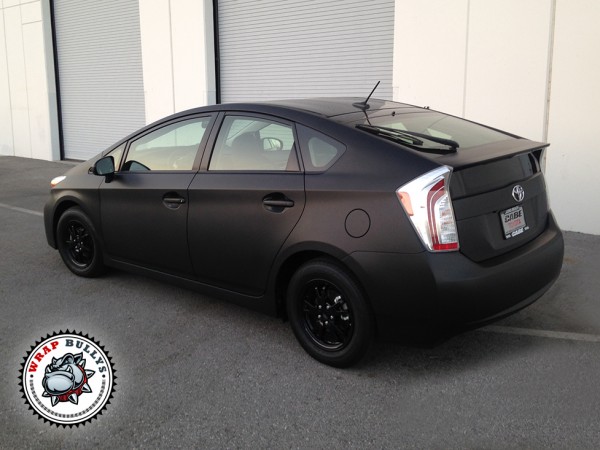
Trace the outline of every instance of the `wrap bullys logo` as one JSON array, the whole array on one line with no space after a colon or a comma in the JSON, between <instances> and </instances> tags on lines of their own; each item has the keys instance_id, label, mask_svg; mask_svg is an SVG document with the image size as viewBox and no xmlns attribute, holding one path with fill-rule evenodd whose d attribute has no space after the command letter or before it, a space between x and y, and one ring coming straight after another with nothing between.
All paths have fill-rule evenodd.
<instances>
[{"instance_id":1,"label":"wrap bullys logo","mask_svg":"<svg viewBox=\"0 0 600 450\"><path fill-rule=\"evenodd\" d=\"M79 426L103 413L113 395L115 384L115 370L108 353L100 343L87 335L68 331L51 334L34 345L24 358L19 379L24 400L39 417L58 426Z\"/></svg>"}]
</instances>

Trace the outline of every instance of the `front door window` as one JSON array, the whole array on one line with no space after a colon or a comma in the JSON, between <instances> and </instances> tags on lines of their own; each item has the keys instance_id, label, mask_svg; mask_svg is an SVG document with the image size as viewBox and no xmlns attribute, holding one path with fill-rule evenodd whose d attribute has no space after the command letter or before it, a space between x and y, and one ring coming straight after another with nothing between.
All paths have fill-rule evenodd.
<instances>
[{"instance_id":1,"label":"front door window","mask_svg":"<svg viewBox=\"0 0 600 450\"><path fill-rule=\"evenodd\" d=\"M192 170L198 149L210 120L208 117L187 120L171 124L138 138L131 143L126 159L121 170L132 172L155 171L187 171Z\"/></svg>"}]
</instances>

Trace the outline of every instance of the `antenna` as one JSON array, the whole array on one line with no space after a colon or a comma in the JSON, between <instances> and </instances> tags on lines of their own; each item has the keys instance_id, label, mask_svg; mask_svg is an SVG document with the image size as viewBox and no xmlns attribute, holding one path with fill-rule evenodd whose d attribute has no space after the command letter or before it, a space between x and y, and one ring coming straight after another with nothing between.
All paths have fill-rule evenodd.
<instances>
[{"instance_id":1,"label":"antenna","mask_svg":"<svg viewBox=\"0 0 600 450\"><path fill-rule=\"evenodd\" d=\"M366 99L362 102L357 102L353 103L353 106L363 110L363 111L368 109L371 107L369 106L368 101L380 83L380 81L378 81Z\"/></svg>"}]
</instances>

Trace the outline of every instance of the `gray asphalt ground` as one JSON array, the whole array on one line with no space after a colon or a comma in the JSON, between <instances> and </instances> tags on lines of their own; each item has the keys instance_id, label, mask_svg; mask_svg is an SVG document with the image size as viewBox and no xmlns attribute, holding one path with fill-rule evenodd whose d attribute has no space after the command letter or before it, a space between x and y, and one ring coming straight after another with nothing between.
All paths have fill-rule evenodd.
<instances>
[{"instance_id":1,"label":"gray asphalt ground","mask_svg":"<svg viewBox=\"0 0 600 450\"><path fill-rule=\"evenodd\" d=\"M82 279L71 274L45 240L41 215L51 179L69 169L68 164L0 156L0 380L0 448L455 448L600 448L600 301L600 237L566 232L566 251L563 271L557 284L537 303L515 315L486 328L462 334L430 349L397 344L379 344L361 365L347 370L332 369L311 359L296 342L286 322L147 278L114 271L99 279ZM95 337L110 352L117 371L117 390L109 407L97 420L77 428L61 428L38 420L22 401L18 383L20 365L30 346L50 332L68 329L81 331Z\"/></svg>"}]
</instances>

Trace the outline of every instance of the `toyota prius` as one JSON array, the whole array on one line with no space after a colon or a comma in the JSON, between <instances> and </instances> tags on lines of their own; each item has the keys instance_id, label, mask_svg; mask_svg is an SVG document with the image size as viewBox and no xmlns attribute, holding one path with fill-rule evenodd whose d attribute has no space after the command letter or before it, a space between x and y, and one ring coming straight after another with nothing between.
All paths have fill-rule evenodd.
<instances>
[{"instance_id":1,"label":"toyota prius","mask_svg":"<svg viewBox=\"0 0 600 450\"><path fill-rule=\"evenodd\" d=\"M358 362L377 337L392 338L481 325L520 310L542 296L559 276L563 255L563 237L549 207L542 166L547 145L437 111L384 100L349 98L315 98L255 103L212 105L174 114L132 133L95 157L53 180L44 213L47 240L74 274L85 277L99 276L108 266L168 281L287 319L301 346L313 357L326 364L342 367Z\"/></svg>"}]
</instances>

